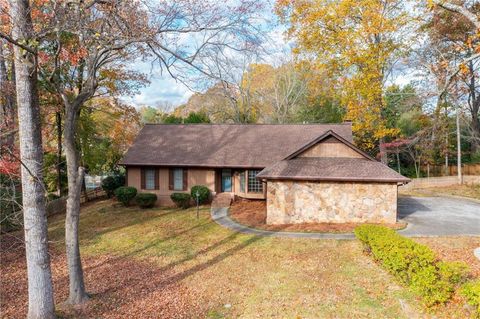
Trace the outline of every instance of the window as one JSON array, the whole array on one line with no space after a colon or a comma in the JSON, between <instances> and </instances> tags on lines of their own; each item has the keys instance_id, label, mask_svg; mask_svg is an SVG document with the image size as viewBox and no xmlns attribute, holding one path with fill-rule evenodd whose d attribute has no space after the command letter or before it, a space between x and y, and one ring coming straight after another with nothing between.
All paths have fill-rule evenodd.
<instances>
[{"instance_id":1,"label":"window","mask_svg":"<svg viewBox=\"0 0 480 319\"><path fill-rule=\"evenodd\" d=\"M155 188L155 169L145 169L144 171L145 185L145 189L148 190L154 190Z\"/></svg>"},{"instance_id":2,"label":"window","mask_svg":"<svg viewBox=\"0 0 480 319\"><path fill-rule=\"evenodd\" d=\"M239 174L240 184L240 190L243 194L245 191L245 171L243 171Z\"/></svg>"},{"instance_id":3,"label":"window","mask_svg":"<svg viewBox=\"0 0 480 319\"><path fill-rule=\"evenodd\" d=\"M263 190L263 186L261 181L257 179L256 180L256 175L261 171L257 170L249 170L248 173L248 192L261 193Z\"/></svg>"},{"instance_id":4,"label":"window","mask_svg":"<svg viewBox=\"0 0 480 319\"><path fill-rule=\"evenodd\" d=\"M173 172L173 186L174 190L183 190L184 186L183 185L183 169L174 169Z\"/></svg>"}]
</instances>

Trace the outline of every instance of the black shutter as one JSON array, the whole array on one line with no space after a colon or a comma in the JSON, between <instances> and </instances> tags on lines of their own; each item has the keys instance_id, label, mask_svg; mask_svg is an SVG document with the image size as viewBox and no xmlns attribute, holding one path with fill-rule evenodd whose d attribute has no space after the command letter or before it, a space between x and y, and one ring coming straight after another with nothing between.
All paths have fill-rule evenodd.
<instances>
[{"instance_id":1,"label":"black shutter","mask_svg":"<svg viewBox=\"0 0 480 319\"><path fill-rule=\"evenodd\" d=\"M143 168L141 168L141 189L145 189L146 188L145 181L145 169Z\"/></svg>"}]
</instances>

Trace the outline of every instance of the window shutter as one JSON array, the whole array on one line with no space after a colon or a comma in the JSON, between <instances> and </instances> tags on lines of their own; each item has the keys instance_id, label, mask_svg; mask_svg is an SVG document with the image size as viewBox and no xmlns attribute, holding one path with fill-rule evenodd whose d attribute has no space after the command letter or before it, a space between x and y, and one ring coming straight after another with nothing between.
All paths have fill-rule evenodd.
<instances>
[{"instance_id":1,"label":"window shutter","mask_svg":"<svg viewBox=\"0 0 480 319\"><path fill-rule=\"evenodd\" d=\"M174 170L170 168L169 171L169 190L173 190L174 188L174 178L173 174Z\"/></svg>"},{"instance_id":2,"label":"window shutter","mask_svg":"<svg viewBox=\"0 0 480 319\"><path fill-rule=\"evenodd\" d=\"M145 181L145 169L143 168L141 168L141 189L145 189L146 188Z\"/></svg>"},{"instance_id":3,"label":"window shutter","mask_svg":"<svg viewBox=\"0 0 480 319\"><path fill-rule=\"evenodd\" d=\"M155 170L155 175L154 188L155 190L159 190L159 170L157 167Z\"/></svg>"},{"instance_id":4,"label":"window shutter","mask_svg":"<svg viewBox=\"0 0 480 319\"><path fill-rule=\"evenodd\" d=\"M188 188L188 169L183 169L183 189L185 192Z\"/></svg>"}]
</instances>

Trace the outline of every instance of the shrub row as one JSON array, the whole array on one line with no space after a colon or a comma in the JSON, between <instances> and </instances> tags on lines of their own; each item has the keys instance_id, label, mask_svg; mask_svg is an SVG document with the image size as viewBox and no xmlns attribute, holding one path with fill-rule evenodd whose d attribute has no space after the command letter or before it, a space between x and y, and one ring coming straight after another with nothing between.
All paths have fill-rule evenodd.
<instances>
[{"instance_id":1,"label":"shrub row","mask_svg":"<svg viewBox=\"0 0 480 319\"><path fill-rule=\"evenodd\" d=\"M127 206L135 199L136 202L140 207L145 208L153 207L157 199L157 195L152 193L137 193L136 187L122 186L118 187L114 190L114 194L118 201L122 203ZM185 193L172 193L171 196L172 201L180 208L187 208L190 206L192 199L196 199L198 193L199 204L202 204L208 201L210 197L210 190L206 186L200 185L196 185L191 188L191 194Z\"/></svg>"},{"instance_id":2,"label":"shrub row","mask_svg":"<svg viewBox=\"0 0 480 319\"><path fill-rule=\"evenodd\" d=\"M137 189L134 187L123 186L117 188L114 193L118 201L121 202L124 206L128 206L135 198L135 202L142 208L149 208L154 206L157 199L157 195L152 193L137 193Z\"/></svg>"},{"instance_id":3,"label":"shrub row","mask_svg":"<svg viewBox=\"0 0 480 319\"><path fill-rule=\"evenodd\" d=\"M101 185L102 189L106 192L107 197L110 198L114 195L115 190L120 187L124 186L125 182L125 176L120 174L116 175L112 175L107 177L103 179Z\"/></svg>"},{"instance_id":4,"label":"shrub row","mask_svg":"<svg viewBox=\"0 0 480 319\"><path fill-rule=\"evenodd\" d=\"M478 281L468 283L465 285L461 291L462 294L466 299L469 304L475 307L476 313L476 317L480 319L480 280L476 280Z\"/></svg>"},{"instance_id":5,"label":"shrub row","mask_svg":"<svg viewBox=\"0 0 480 319\"><path fill-rule=\"evenodd\" d=\"M185 209L189 207L192 201L196 201L198 195L199 204L203 204L207 202L210 198L210 191L207 186L200 185L196 185L191 188L190 194L186 193L172 193L170 197L177 207Z\"/></svg>"},{"instance_id":6,"label":"shrub row","mask_svg":"<svg viewBox=\"0 0 480 319\"><path fill-rule=\"evenodd\" d=\"M355 228L355 234L357 238L365 244L366 250L392 274L402 282L410 286L412 290L421 296L425 305L430 306L447 302L451 297L456 287L467 279L467 267L464 263L456 262L443 262L438 260L432 250L426 246L419 244L412 240L404 237L400 235L390 228L376 225L363 225Z\"/></svg>"},{"instance_id":7,"label":"shrub row","mask_svg":"<svg viewBox=\"0 0 480 319\"><path fill-rule=\"evenodd\" d=\"M172 193L170 197L172 200L177 206L177 207L185 209L189 207L190 206L191 196L190 194L186 193Z\"/></svg>"}]
</instances>

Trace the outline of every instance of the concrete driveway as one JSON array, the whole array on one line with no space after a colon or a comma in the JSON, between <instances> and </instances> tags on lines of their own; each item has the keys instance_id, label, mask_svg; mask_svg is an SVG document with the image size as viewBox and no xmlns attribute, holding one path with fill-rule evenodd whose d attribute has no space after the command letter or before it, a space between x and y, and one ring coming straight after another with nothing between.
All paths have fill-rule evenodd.
<instances>
[{"instance_id":1,"label":"concrete driveway","mask_svg":"<svg viewBox=\"0 0 480 319\"><path fill-rule=\"evenodd\" d=\"M398 212L399 220L407 222L408 224L407 228L398 232L403 235L410 236L453 236L457 235L480 236L480 203L471 200L445 197L399 197L398 204Z\"/></svg>"}]
</instances>

